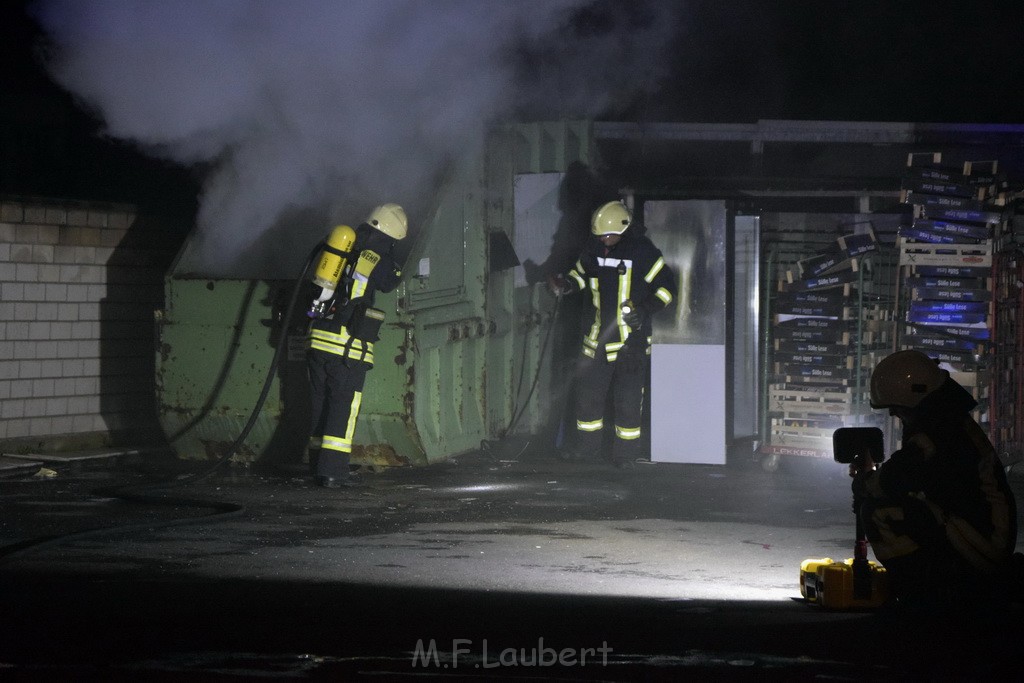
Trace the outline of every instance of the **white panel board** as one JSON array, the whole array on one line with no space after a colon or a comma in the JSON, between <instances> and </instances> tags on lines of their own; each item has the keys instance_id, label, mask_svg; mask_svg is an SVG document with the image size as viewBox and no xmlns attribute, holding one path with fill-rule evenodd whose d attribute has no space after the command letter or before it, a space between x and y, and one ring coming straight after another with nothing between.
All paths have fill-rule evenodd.
<instances>
[{"instance_id":1,"label":"white panel board","mask_svg":"<svg viewBox=\"0 0 1024 683\"><path fill-rule=\"evenodd\" d=\"M673 344L654 344L652 348L651 419L651 456L653 462L662 462L725 465L726 459L725 345Z\"/></svg>"}]
</instances>

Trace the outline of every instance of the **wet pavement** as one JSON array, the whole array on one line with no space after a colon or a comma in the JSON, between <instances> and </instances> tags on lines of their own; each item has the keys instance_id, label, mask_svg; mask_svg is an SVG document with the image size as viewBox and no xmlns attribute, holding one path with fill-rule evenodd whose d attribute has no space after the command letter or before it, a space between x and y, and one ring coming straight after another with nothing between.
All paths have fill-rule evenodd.
<instances>
[{"instance_id":1,"label":"wet pavement","mask_svg":"<svg viewBox=\"0 0 1024 683\"><path fill-rule=\"evenodd\" d=\"M601 463L567 464L517 443L429 467L363 472L357 487L330 490L314 487L301 466L271 471L229 468L194 481L202 467L156 452L70 462L44 461L39 470L0 478L0 676L28 680L353 680L459 679L610 680L838 680L972 679L1016 668L1024 612L1019 605L964 615L828 612L799 600L798 567L805 557L851 557L854 531L848 478L840 464L795 458L771 474L741 455L728 466L648 464L623 472ZM1019 500L1024 499L1024 478L1011 477Z\"/></svg>"}]
</instances>

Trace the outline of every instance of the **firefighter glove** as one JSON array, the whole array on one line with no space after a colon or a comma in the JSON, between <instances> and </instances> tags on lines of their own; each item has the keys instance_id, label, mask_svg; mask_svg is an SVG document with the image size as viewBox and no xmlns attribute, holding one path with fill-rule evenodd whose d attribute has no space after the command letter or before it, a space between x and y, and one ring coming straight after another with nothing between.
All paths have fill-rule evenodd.
<instances>
[{"instance_id":1,"label":"firefighter glove","mask_svg":"<svg viewBox=\"0 0 1024 683\"><path fill-rule=\"evenodd\" d=\"M641 329L647 318L647 314L645 310L642 306L636 305L629 308L628 312L624 310L623 315L624 322L631 328L635 330Z\"/></svg>"},{"instance_id":2,"label":"firefighter glove","mask_svg":"<svg viewBox=\"0 0 1024 683\"><path fill-rule=\"evenodd\" d=\"M574 289L571 283L562 275L558 274L559 275L550 275L547 279L548 288L555 296L560 297L573 293Z\"/></svg>"}]
</instances>

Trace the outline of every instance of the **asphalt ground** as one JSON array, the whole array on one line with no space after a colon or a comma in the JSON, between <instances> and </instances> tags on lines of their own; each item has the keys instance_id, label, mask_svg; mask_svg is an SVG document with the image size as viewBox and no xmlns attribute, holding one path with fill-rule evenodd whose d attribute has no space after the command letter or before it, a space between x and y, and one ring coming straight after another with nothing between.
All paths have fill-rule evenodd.
<instances>
[{"instance_id":1,"label":"asphalt ground","mask_svg":"<svg viewBox=\"0 0 1024 683\"><path fill-rule=\"evenodd\" d=\"M747 457L732 457L728 466L647 464L625 472L600 462L569 465L524 444L510 444L427 467L363 471L358 486L332 490L315 487L302 465L272 470L227 468L195 481L205 465L184 462L160 452L44 466L51 471L0 478L0 677L21 680L478 680L976 680L981 676L1011 675L1018 665L1024 608L1013 602L924 613L886 609L861 612L828 611L800 599L799 564L808 557L850 558L855 537L849 483L843 466L828 461L793 458L769 474ZM1019 499L1024 491L1024 479L1010 476Z\"/></svg>"}]
</instances>

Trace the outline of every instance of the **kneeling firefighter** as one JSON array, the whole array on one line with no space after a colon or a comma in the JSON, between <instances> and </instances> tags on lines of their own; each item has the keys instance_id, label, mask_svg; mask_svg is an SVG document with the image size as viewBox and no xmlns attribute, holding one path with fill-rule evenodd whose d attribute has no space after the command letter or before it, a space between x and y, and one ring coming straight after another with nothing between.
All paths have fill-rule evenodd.
<instances>
[{"instance_id":1,"label":"kneeling firefighter","mask_svg":"<svg viewBox=\"0 0 1024 683\"><path fill-rule=\"evenodd\" d=\"M913 606L948 607L980 599L986 602L1005 598L999 586L1009 577L1017 530L1015 500L993 446L970 413L978 402L931 358L916 350L894 352L879 362L870 379L870 402L873 408L886 408L902 422L902 447L877 468L870 462L852 470L854 493L861 498L861 519L875 555L888 571L893 597Z\"/></svg>"},{"instance_id":2,"label":"kneeling firefighter","mask_svg":"<svg viewBox=\"0 0 1024 683\"><path fill-rule=\"evenodd\" d=\"M322 289L308 313L312 320L309 337L308 365L312 404L312 422L310 446L310 462L315 464L315 477L319 485L334 488L348 483L350 476L349 467L355 429L367 371L373 366L373 351L384 316L384 312L373 307L375 292L391 292L399 283L401 272L391 253L396 242L407 235L407 219L404 210L398 204L384 204L374 209L364 223L355 230L347 226L337 226L326 241L313 282Z\"/></svg>"}]
</instances>

